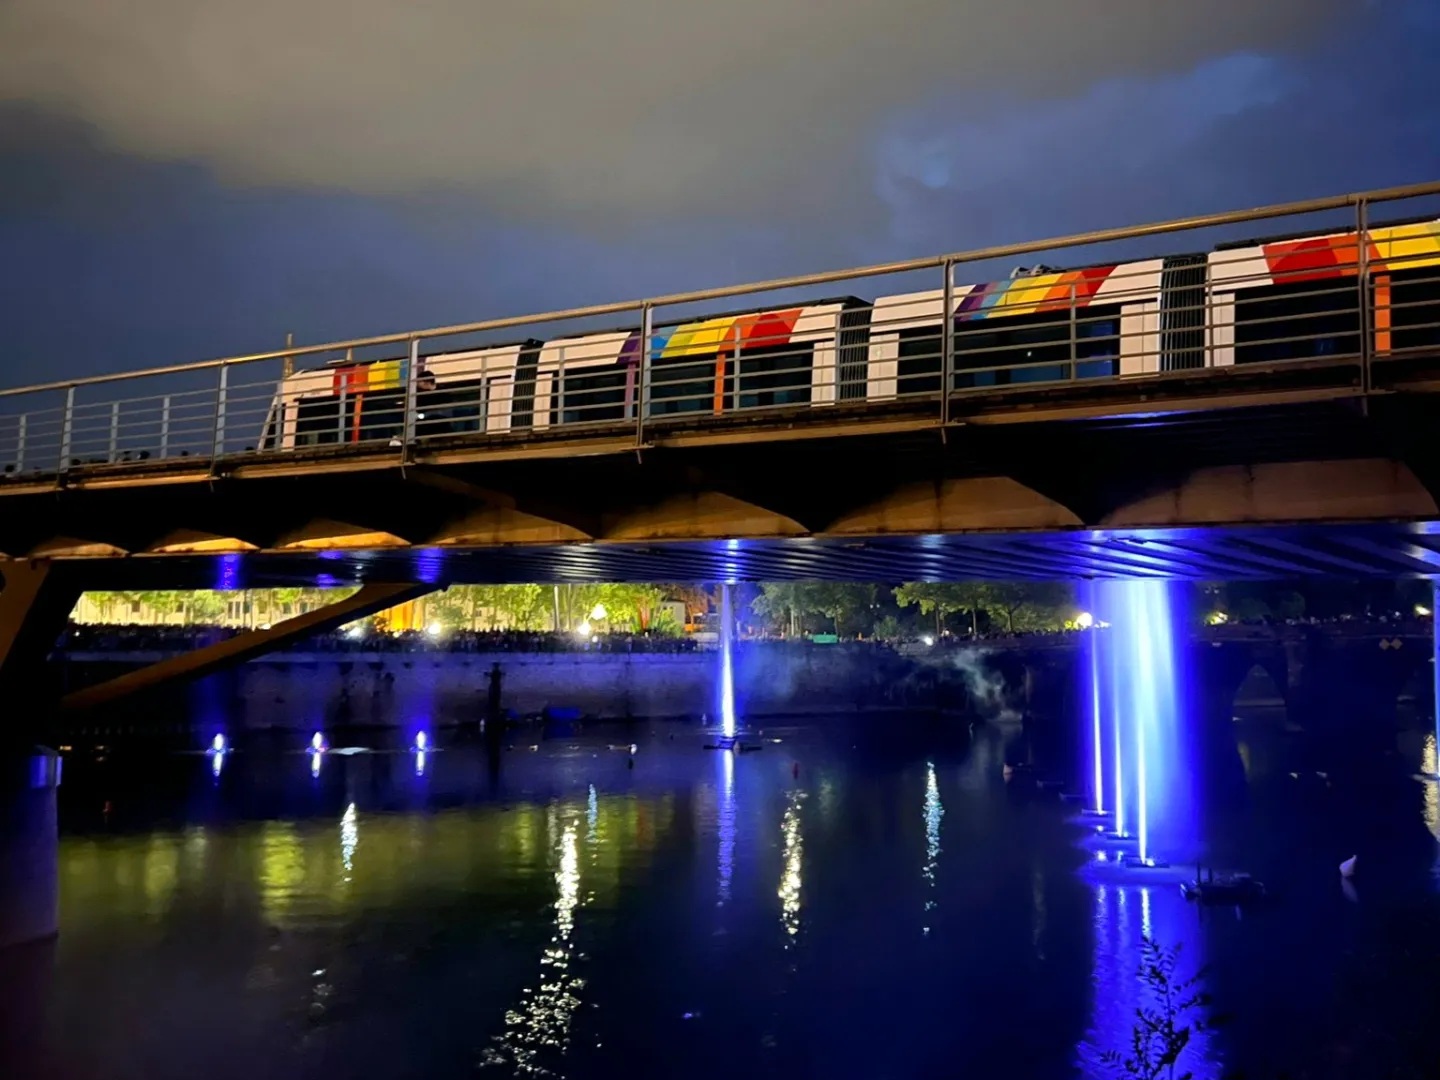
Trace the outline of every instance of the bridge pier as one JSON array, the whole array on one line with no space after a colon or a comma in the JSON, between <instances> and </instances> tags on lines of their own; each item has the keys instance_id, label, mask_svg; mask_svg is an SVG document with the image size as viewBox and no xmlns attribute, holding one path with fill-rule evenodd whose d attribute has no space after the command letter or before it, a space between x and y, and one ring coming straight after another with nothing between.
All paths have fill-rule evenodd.
<instances>
[{"instance_id":1,"label":"bridge pier","mask_svg":"<svg viewBox=\"0 0 1440 1080\"><path fill-rule=\"evenodd\" d=\"M0 560L0 701L35 701L34 687L21 685L33 681L66 625L70 614L83 591L81 577L69 567L61 567L48 560ZM0 741L24 740L12 721L0 735Z\"/></svg>"},{"instance_id":2,"label":"bridge pier","mask_svg":"<svg viewBox=\"0 0 1440 1080\"><path fill-rule=\"evenodd\" d=\"M1195 642L1189 652L1189 667L1196 695L1197 713L1192 749L1196 754L1207 787L1231 794L1243 791L1246 785L1246 775L1235 734L1234 709L1236 695L1252 669L1257 666L1263 667L1286 696L1287 704L1290 699L1288 661L1285 651L1272 645L1247 642Z\"/></svg>"},{"instance_id":3,"label":"bridge pier","mask_svg":"<svg viewBox=\"0 0 1440 1080\"><path fill-rule=\"evenodd\" d=\"M57 790L61 776L61 759L52 751L37 749L27 753L11 753L0 756L0 950L50 938L58 932L58 849Z\"/></svg>"},{"instance_id":4,"label":"bridge pier","mask_svg":"<svg viewBox=\"0 0 1440 1080\"><path fill-rule=\"evenodd\" d=\"M1440 613L1436 613L1440 605L1440 578L1434 578L1432 582L1432 652L1431 657L1433 666L1432 675L1432 713L1434 720L1435 748L1435 758L1432 766L1434 778L1440 782Z\"/></svg>"},{"instance_id":5,"label":"bridge pier","mask_svg":"<svg viewBox=\"0 0 1440 1080\"><path fill-rule=\"evenodd\" d=\"M1327 640L1320 634L1312 634L1303 666L1292 680L1291 715L1310 731L1329 766L1354 768L1382 761L1393 755L1400 693L1422 665L1430 662L1434 646L1416 648L1416 642L1395 635L1353 646Z\"/></svg>"}]
</instances>

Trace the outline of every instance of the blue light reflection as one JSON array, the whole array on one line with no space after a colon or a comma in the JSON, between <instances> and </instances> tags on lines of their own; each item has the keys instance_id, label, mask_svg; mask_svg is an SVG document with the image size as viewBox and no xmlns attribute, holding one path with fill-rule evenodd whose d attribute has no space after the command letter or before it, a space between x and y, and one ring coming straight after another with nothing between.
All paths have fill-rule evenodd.
<instances>
[{"instance_id":1,"label":"blue light reflection","mask_svg":"<svg viewBox=\"0 0 1440 1080\"><path fill-rule=\"evenodd\" d=\"M735 789L735 754L725 750L718 755L722 772L717 820L718 838L718 884L719 904L723 905L730 899L733 875L737 828Z\"/></svg>"}]
</instances>

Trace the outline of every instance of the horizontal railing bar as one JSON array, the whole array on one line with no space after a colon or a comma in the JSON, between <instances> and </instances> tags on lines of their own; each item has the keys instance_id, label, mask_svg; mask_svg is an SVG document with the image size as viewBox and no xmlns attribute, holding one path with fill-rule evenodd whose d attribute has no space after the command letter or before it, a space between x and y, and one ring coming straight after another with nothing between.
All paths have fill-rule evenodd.
<instances>
[{"instance_id":1,"label":"horizontal railing bar","mask_svg":"<svg viewBox=\"0 0 1440 1080\"><path fill-rule=\"evenodd\" d=\"M261 352L133 371L63 380L23 387L0 389L0 398L118 382L130 379L171 375L236 365L472 333L630 312L643 308L669 307L711 300L936 269L949 264L962 264L1063 248L1087 246L1282 217L1295 216L1440 194L1439 181L1274 205L1193 216L1135 226L1117 227L1040 240L998 245L954 253L764 281L664 295L647 300L633 300L350 339L311 346L293 346Z\"/></svg>"}]
</instances>

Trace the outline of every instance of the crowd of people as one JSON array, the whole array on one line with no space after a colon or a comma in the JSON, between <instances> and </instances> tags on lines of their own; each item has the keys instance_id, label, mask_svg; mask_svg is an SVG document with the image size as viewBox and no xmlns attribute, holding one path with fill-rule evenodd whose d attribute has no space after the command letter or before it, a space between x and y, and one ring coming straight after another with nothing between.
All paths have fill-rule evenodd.
<instances>
[{"instance_id":1,"label":"crowd of people","mask_svg":"<svg viewBox=\"0 0 1440 1080\"><path fill-rule=\"evenodd\" d=\"M292 640L276 651L312 653L414 653L440 651L455 653L521 652L526 653L683 653L717 647L713 635L698 636L621 633L589 633L518 630L409 630L391 634L362 625ZM217 626L71 624L58 646L65 653L149 653L186 651L220 642L247 631L243 629ZM1422 616L1387 613L1365 618L1262 620L1237 620L1207 627L1205 633L1218 639L1272 634L1285 628L1330 627L1344 633L1428 634L1431 623ZM840 646L900 648L905 651L969 648L977 644L1060 643L1084 631L1073 627L1064 630L923 634L901 640L841 639ZM740 640L772 647L809 645L808 637L742 636Z\"/></svg>"}]
</instances>

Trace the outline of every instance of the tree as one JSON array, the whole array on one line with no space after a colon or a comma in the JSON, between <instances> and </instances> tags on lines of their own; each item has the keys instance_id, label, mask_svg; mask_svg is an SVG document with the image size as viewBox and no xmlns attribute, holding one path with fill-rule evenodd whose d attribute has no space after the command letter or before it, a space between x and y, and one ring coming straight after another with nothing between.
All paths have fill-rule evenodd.
<instances>
[{"instance_id":1,"label":"tree","mask_svg":"<svg viewBox=\"0 0 1440 1080\"><path fill-rule=\"evenodd\" d=\"M894 590L896 602L902 607L917 605L923 615L934 614L937 634L942 630L944 620L947 616L964 611L970 612L972 634L978 634L978 613L985 608L983 601L985 585L976 582L933 583L923 582L909 582L901 585Z\"/></svg>"},{"instance_id":2,"label":"tree","mask_svg":"<svg viewBox=\"0 0 1440 1080\"><path fill-rule=\"evenodd\" d=\"M799 619L806 614L818 614L830 619L836 633L861 629L868 625L876 599L876 585L868 583L803 582L762 583L760 593L752 605L754 610L777 625L788 628L790 633L797 633Z\"/></svg>"},{"instance_id":3,"label":"tree","mask_svg":"<svg viewBox=\"0 0 1440 1080\"><path fill-rule=\"evenodd\" d=\"M470 590L465 587L452 587L428 597L426 611L428 618L447 630L469 629L472 624L473 613L470 609Z\"/></svg>"},{"instance_id":4,"label":"tree","mask_svg":"<svg viewBox=\"0 0 1440 1080\"><path fill-rule=\"evenodd\" d=\"M1003 621L1008 632L1059 629L1065 624L1065 612L1074 605L1073 593L1070 587L1062 583L990 582L979 586L979 603L996 622Z\"/></svg>"},{"instance_id":5,"label":"tree","mask_svg":"<svg viewBox=\"0 0 1440 1080\"><path fill-rule=\"evenodd\" d=\"M876 600L876 586L872 583L848 583L820 582L807 587L809 591L808 602L812 610L829 618L837 635L845 631L856 632L868 627Z\"/></svg>"},{"instance_id":6,"label":"tree","mask_svg":"<svg viewBox=\"0 0 1440 1080\"><path fill-rule=\"evenodd\" d=\"M784 632L792 636L798 633L799 619L804 612L800 584L792 582L761 583L759 594L752 604L752 609Z\"/></svg>"},{"instance_id":7,"label":"tree","mask_svg":"<svg viewBox=\"0 0 1440 1080\"><path fill-rule=\"evenodd\" d=\"M711 590L702 586L681 584L666 584L660 586L667 599L684 603L686 610L686 621L690 621L696 615L709 612L717 604Z\"/></svg>"},{"instance_id":8,"label":"tree","mask_svg":"<svg viewBox=\"0 0 1440 1080\"><path fill-rule=\"evenodd\" d=\"M642 632L650 630L665 598L664 590L658 586L646 584L609 584L595 587L595 605L602 606L606 612L606 619L611 626Z\"/></svg>"},{"instance_id":9,"label":"tree","mask_svg":"<svg viewBox=\"0 0 1440 1080\"><path fill-rule=\"evenodd\" d=\"M142 608L142 616L148 612L151 622L167 619L181 612L183 608L185 593L164 589L163 591L145 591L134 594Z\"/></svg>"}]
</instances>

